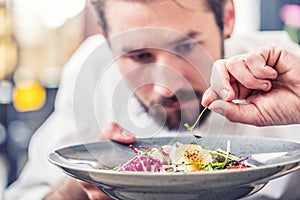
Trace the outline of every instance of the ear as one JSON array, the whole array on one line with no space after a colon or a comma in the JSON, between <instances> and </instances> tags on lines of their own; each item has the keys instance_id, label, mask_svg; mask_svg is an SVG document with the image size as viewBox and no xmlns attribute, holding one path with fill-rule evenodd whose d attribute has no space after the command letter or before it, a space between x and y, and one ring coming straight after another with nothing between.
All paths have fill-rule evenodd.
<instances>
[{"instance_id":1,"label":"ear","mask_svg":"<svg viewBox=\"0 0 300 200\"><path fill-rule=\"evenodd\" d=\"M227 0L224 6L224 14L223 19L224 23L223 34L225 38L229 38L231 35L233 31L235 20L235 13L233 0Z\"/></svg>"}]
</instances>

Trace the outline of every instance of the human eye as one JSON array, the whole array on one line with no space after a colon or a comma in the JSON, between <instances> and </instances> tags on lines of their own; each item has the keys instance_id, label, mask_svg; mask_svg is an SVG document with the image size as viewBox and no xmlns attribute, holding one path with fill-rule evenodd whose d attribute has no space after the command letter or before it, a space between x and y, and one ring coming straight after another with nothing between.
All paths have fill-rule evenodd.
<instances>
[{"instance_id":1,"label":"human eye","mask_svg":"<svg viewBox=\"0 0 300 200\"><path fill-rule=\"evenodd\" d=\"M149 52L129 52L126 57L127 57L135 62L143 63L152 62L154 58L153 54Z\"/></svg>"},{"instance_id":2,"label":"human eye","mask_svg":"<svg viewBox=\"0 0 300 200\"><path fill-rule=\"evenodd\" d=\"M196 42L193 42L189 43L181 44L175 47L175 51L178 53L187 53L193 50L197 43Z\"/></svg>"}]
</instances>

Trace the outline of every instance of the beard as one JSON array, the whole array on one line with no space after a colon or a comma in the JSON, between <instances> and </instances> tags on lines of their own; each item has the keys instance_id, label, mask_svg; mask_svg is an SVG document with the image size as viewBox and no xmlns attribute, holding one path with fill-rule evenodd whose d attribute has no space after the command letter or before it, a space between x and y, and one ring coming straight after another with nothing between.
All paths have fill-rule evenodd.
<instances>
[{"instance_id":1,"label":"beard","mask_svg":"<svg viewBox=\"0 0 300 200\"><path fill-rule=\"evenodd\" d=\"M151 118L161 127L165 128L172 131L174 130L181 131L187 131L183 124L187 123L193 125L201 112L205 108L200 104L202 95L200 91L189 91L179 90L174 96L167 98L162 97L156 101L151 103L151 108L147 107L138 97L136 97L144 111L150 114ZM182 102L190 100L195 100L196 103L188 107L176 109L172 111L166 112L164 106L168 105L175 102ZM210 113L210 111L204 112L198 125L199 126L206 121ZM154 105L161 105L159 106L152 106Z\"/></svg>"}]
</instances>

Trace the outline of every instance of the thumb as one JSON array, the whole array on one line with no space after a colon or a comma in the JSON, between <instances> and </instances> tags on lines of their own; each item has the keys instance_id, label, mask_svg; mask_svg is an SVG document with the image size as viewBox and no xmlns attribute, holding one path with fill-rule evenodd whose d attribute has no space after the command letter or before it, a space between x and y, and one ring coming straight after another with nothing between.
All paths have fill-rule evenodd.
<instances>
[{"instance_id":1,"label":"thumb","mask_svg":"<svg viewBox=\"0 0 300 200\"><path fill-rule=\"evenodd\" d=\"M257 107L253 104L240 104L231 102L227 102L222 100L216 100L212 102L208 108L212 111L222 115L226 117L229 121L255 125L259 125L262 120L261 119L258 114L259 113Z\"/></svg>"},{"instance_id":2,"label":"thumb","mask_svg":"<svg viewBox=\"0 0 300 200\"><path fill-rule=\"evenodd\" d=\"M122 143L128 144L133 143L136 139L134 135L125 130L120 126L116 123L115 122L108 124L103 130L103 134L105 135L107 139L109 139Z\"/></svg>"}]
</instances>

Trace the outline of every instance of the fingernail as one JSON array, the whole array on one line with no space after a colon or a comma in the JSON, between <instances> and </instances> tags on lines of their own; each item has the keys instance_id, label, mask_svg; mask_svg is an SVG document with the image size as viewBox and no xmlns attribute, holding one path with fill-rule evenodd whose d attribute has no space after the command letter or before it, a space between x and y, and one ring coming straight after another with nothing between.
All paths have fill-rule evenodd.
<instances>
[{"instance_id":1,"label":"fingernail","mask_svg":"<svg viewBox=\"0 0 300 200\"><path fill-rule=\"evenodd\" d=\"M274 74L270 76L269 79L274 80L272 79L276 79L276 76L278 75Z\"/></svg>"},{"instance_id":2,"label":"fingernail","mask_svg":"<svg viewBox=\"0 0 300 200\"><path fill-rule=\"evenodd\" d=\"M224 116L224 112L225 113L223 109L219 108L213 111L219 114Z\"/></svg>"},{"instance_id":3,"label":"fingernail","mask_svg":"<svg viewBox=\"0 0 300 200\"><path fill-rule=\"evenodd\" d=\"M124 130L122 130L121 133L123 136L128 137L133 137L134 135Z\"/></svg>"},{"instance_id":4,"label":"fingernail","mask_svg":"<svg viewBox=\"0 0 300 200\"><path fill-rule=\"evenodd\" d=\"M263 83L265 84L262 84L262 89L265 90L268 88L268 84L267 83Z\"/></svg>"},{"instance_id":5,"label":"fingernail","mask_svg":"<svg viewBox=\"0 0 300 200\"><path fill-rule=\"evenodd\" d=\"M226 99L226 98L228 95L229 91L226 89L221 89L220 92L221 98Z\"/></svg>"}]
</instances>

